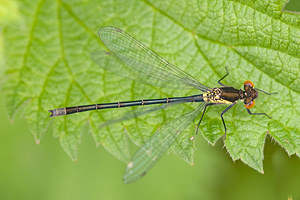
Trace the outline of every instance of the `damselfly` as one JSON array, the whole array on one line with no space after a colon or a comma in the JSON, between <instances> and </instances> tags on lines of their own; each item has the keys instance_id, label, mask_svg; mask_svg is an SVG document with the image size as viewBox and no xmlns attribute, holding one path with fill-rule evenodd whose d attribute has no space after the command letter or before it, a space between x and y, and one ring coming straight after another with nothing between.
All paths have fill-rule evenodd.
<instances>
[{"instance_id":1,"label":"damselfly","mask_svg":"<svg viewBox=\"0 0 300 200\"><path fill-rule=\"evenodd\" d=\"M118 73L122 71L121 75L154 86L172 88L192 88L200 90L203 94L183 97L176 97L157 99L152 99L88 105L59 108L48 111L51 112L50 117L66 115L80 112L113 108L119 108L133 106L141 106L159 104L164 104L160 107L151 109L129 116L126 119L160 109L165 108L167 104L176 104L181 103L194 102L199 104L194 110L183 115L165 124L149 139L145 142L132 158L128 164L124 176L124 182L129 183L134 181L145 175L150 169L163 155L175 141L183 130L198 117L202 111L202 114L197 127L197 132L200 125L207 107L212 105L225 104L229 105L221 114L221 118L224 126L226 138L226 127L223 115L239 101L243 101L248 113L252 115L264 115L269 118L272 118L265 113L252 113L249 109L253 107L259 91L268 95L275 93L268 93L254 87L252 81L244 81L244 90L231 87L224 85L221 81L229 74L226 67L227 74L217 82L222 87L210 88L200 83L192 76L173 65L127 33L116 27L103 27L98 32L100 39L111 52L104 52L108 56L114 56L125 65L108 66L104 66L105 69ZM103 52L97 52L92 54L93 61L103 68ZM122 121L121 120L112 120L112 122Z\"/></svg>"}]
</instances>

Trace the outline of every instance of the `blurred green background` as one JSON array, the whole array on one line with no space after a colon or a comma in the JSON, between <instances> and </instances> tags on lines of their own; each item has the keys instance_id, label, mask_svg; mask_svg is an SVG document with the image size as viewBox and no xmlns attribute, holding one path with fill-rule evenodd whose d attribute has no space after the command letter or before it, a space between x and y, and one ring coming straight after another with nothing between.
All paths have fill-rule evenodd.
<instances>
[{"instance_id":1,"label":"blurred green background","mask_svg":"<svg viewBox=\"0 0 300 200\"><path fill-rule=\"evenodd\" d=\"M232 199L300 199L300 159L295 156L289 157L282 148L268 137L265 145L264 176L239 161L233 163L223 146L223 141L219 141L216 146L212 147L202 138L198 136L197 149L195 156L195 166L191 167L183 161L172 155L164 156L151 172L141 180L133 184L126 185L121 181L125 165L107 152L102 147L96 148L91 136L86 134L82 137L82 143L79 147L79 161L74 164L61 148L58 140L52 137L51 127L39 145L35 144L34 138L29 131L24 120L17 116L13 123L9 122L4 106L3 95L1 92L0 99L0 199L54 199L58 200L63 199ZM293 0L286 9L294 11L300 11L300 4L299 0ZM2 66L0 72L4 72Z\"/></svg>"}]
</instances>

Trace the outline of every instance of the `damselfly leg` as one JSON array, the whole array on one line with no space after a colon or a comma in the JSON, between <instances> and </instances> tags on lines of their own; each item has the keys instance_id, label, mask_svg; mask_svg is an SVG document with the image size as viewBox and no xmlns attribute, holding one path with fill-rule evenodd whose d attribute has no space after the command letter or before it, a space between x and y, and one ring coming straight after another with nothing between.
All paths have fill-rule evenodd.
<instances>
[{"instance_id":1,"label":"damselfly leg","mask_svg":"<svg viewBox=\"0 0 300 200\"><path fill-rule=\"evenodd\" d=\"M248 108L247 110L250 115L264 115L268 117L270 119L272 119L270 116L265 113L252 113Z\"/></svg>"},{"instance_id":2,"label":"damselfly leg","mask_svg":"<svg viewBox=\"0 0 300 200\"><path fill-rule=\"evenodd\" d=\"M224 119L223 118L223 114L224 114L238 102L235 102L229 106L224 110L223 111L221 114L221 118L225 129L225 137L226 139L226 134L227 130Z\"/></svg>"},{"instance_id":3,"label":"damselfly leg","mask_svg":"<svg viewBox=\"0 0 300 200\"><path fill-rule=\"evenodd\" d=\"M269 93L266 92L260 89L256 88L255 87L256 90L265 94L270 95L275 94L279 94L277 92Z\"/></svg>"},{"instance_id":4,"label":"damselfly leg","mask_svg":"<svg viewBox=\"0 0 300 200\"><path fill-rule=\"evenodd\" d=\"M218 82L219 85L227 87L226 86L226 85L220 82L224 79L224 78L228 76L229 74L227 67L225 67L226 71L226 75L223 76Z\"/></svg>"},{"instance_id":5,"label":"damselfly leg","mask_svg":"<svg viewBox=\"0 0 300 200\"><path fill-rule=\"evenodd\" d=\"M209 103L204 106L204 110L203 111L200 119L197 125L196 135L198 133L199 127L203 118L205 112L207 107L212 105L216 105L216 103Z\"/></svg>"}]
</instances>

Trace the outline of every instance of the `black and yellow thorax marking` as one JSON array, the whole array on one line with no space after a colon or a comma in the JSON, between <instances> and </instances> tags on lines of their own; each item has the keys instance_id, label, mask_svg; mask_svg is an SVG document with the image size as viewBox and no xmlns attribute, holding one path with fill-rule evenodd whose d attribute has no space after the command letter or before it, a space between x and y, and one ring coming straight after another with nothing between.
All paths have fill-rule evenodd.
<instances>
[{"instance_id":1,"label":"black and yellow thorax marking","mask_svg":"<svg viewBox=\"0 0 300 200\"><path fill-rule=\"evenodd\" d=\"M207 93L203 94L203 100L206 102L222 104L231 104L239 100L243 100L245 97L245 93L243 90L239 90L232 87L222 87L218 88L214 88L208 91Z\"/></svg>"}]
</instances>

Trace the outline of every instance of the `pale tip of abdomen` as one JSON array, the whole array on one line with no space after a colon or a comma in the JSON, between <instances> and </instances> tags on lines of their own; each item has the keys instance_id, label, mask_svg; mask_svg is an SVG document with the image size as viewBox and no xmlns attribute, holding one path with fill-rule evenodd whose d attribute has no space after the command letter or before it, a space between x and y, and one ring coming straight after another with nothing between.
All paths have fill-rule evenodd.
<instances>
[{"instance_id":1,"label":"pale tip of abdomen","mask_svg":"<svg viewBox=\"0 0 300 200\"><path fill-rule=\"evenodd\" d=\"M47 110L51 113L49 117L53 117L53 110Z\"/></svg>"},{"instance_id":2,"label":"pale tip of abdomen","mask_svg":"<svg viewBox=\"0 0 300 200\"><path fill-rule=\"evenodd\" d=\"M47 110L52 114L48 117L53 117L57 116L66 115L66 108L57 108L59 109Z\"/></svg>"}]
</instances>

